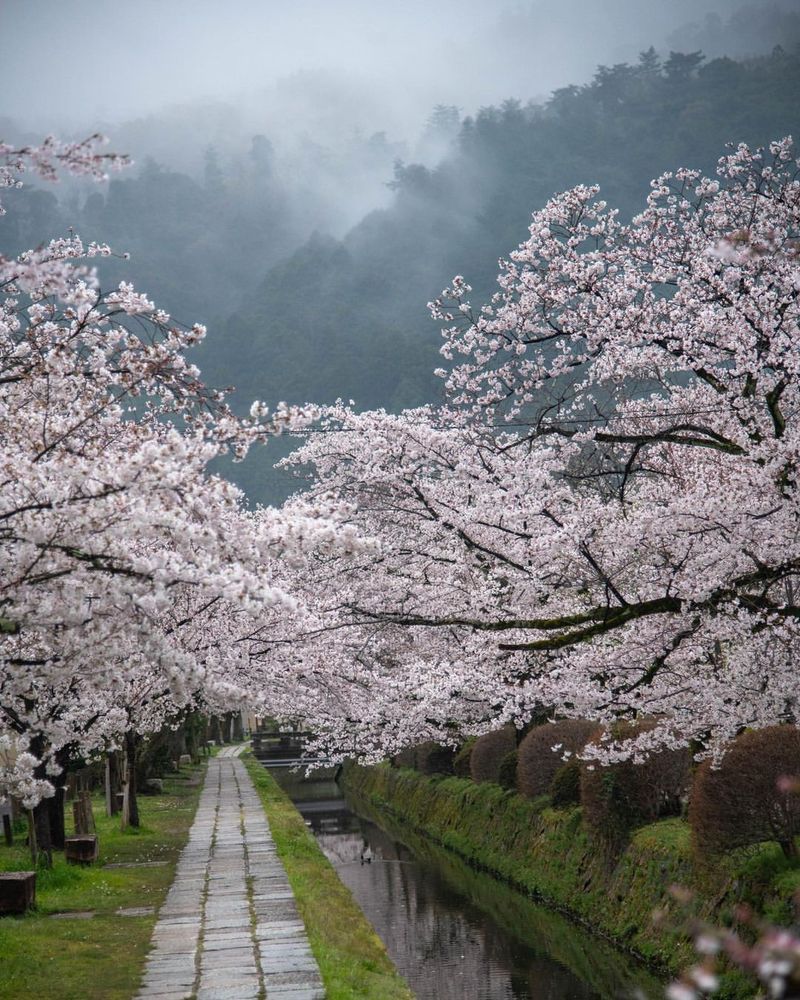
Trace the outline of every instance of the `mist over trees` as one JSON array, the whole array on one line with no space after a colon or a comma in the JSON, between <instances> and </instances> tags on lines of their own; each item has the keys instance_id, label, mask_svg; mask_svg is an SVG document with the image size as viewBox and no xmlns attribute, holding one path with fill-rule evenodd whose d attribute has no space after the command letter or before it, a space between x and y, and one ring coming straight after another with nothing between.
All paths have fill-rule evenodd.
<instances>
[{"instance_id":1,"label":"mist over trees","mask_svg":"<svg viewBox=\"0 0 800 1000\"><path fill-rule=\"evenodd\" d=\"M800 57L782 51L751 60L718 59L705 63L700 53L673 54L663 61L650 49L634 64L599 68L590 84L560 89L542 106L509 100L463 120L452 153L434 168L400 163L395 166L393 205L369 214L341 240L317 236L271 270L245 304L225 325L225 337L208 343L204 366L218 380L235 382L244 399L258 391L269 401L286 396L291 400L353 398L359 407L400 409L436 399L440 388L431 371L437 366L440 339L425 307L454 273L470 273L478 300L490 297L496 261L524 238L531 211L560 189L592 180L600 184L603 196L629 217L642 208L641 193L663 164L691 163L712 172L719 152L732 139L760 144L776 135L797 132L800 116L794 96L800 88Z\"/></svg>"},{"instance_id":2,"label":"mist over trees","mask_svg":"<svg viewBox=\"0 0 800 1000\"><path fill-rule=\"evenodd\" d=\"M392 412L438 399L439 333L425 306L455 273L469 273L481 300L492 293L496 261L524 238L529 215L556 192L575 184L598 182L603 196L628 218L642 208L640 191L666 166L689 163L710 172L726 141L760 143L798 130L800 14L774 5L746 6L725 17L698 6L694 20L687 4L684 24L666 36L675 49L647 47L629 61L598 66L589 81L561 87L542 100L513 97L466 115L466 103L436 105L411 139L386 131L364 132L346 126L340 110L350 102L366 122L379 120L379 101L334 73L297 73L262 96L275 130L255 131L255 107L207 100L112 125L114 147L132 151L139 161L134 171L91 193L65 185L58 193L30 187L15 194L15 212L1 224L5 252L18 252L50 233L70 229L130 254L130 260L108 259L99 264L104 288L130 277L180 319L201 319L213 332L194 355L207 381L216 386L236 385L235 403L351 399L361 408L387 407ZM296 486L271 468L270 456L262 455L227 470L255 502L278 501ZM559 20L541 4L505 14L517 37L530 40L537 19L557 33Z\"/></svg>"}]
</instances>

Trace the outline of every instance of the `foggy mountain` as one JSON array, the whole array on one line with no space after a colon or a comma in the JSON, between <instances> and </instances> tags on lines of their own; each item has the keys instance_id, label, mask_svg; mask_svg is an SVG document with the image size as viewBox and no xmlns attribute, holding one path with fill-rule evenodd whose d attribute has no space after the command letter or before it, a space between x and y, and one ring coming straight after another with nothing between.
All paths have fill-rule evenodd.
<instances>
[{"instance_id":1,"label":"foggy mountain","mask_svg":"<svg viewBox=\"0 0 800 1000\"><path fill-rule=\"evenodd\" d=\"M33 141L49 130L66 138L100 130L137 162L101 188L78 183L14 192L13 211L0 222L0 251L12 254L70 228L131 254L130 260L102 262L103 285L131 279L182 322L204 321L211 331L197 358L209 382L238 386L234 404L243 410L255 396L270 402L354 398L359 406L397 409L437 398L438 332L424 307L457 272L468 276L478 303L491 294L497 260L524 238L530 214L555 192L573 184L601 182L606 199L630 216L642 203L650 177L684 163L712 170L727 141L762 142L798 130L800 4L676 0L668 5L634 0L549 0L501 7L484 2L407 3L394 10L356 0L324 3L142 1L133 9L110 2L6 0L0 9L0 76L16 103L0 108L0 135L12 141ZM280 499L289 488L269 467L282 446L229 470L254 501ZM29 69L44 60L63 67L56 82Z\"/></svg>"}]
</instances>

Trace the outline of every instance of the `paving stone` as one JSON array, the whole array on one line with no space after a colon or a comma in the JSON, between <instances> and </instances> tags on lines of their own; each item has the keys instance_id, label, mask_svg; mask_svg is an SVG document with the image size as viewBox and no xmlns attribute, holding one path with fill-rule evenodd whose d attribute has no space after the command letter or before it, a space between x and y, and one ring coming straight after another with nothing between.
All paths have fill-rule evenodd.
<instances>
[{"instance_id":1,"label":"paving stone","mask_svg":"<svg viewBox=\"0 0 800 1000\"><path fill-rule=\"evenodd\" d=\"M119 862L107 863L101 866L103 869L132 868L147 868L162 867L167 865L169 861L146 861L142 862Z\"/></svg>"},{"instance_id":2,"label":"paving stone","mask_svg":"<svg viewBox=\"0 0 800 1000\"><path fill-rule=\"evenodd\" d=\"M317 989L302 987L287 986L274 988L269 991L268 1000L325 1000L326 996L325 992L321 984Z\"/></svg>"},{"instance_id":3,"label":"paving stone","mask_svg":"<svg viewBox=\"0 0 800 1000\"><path fill-rule=\"evenodd\" d=\"M203 945L204 952L208 952L244 948L249 948L252 952L253 944L252 936L246 930L235 934L227 934L220 936L213 934L208 934L204 936Z\"/></svg>"},{"instance_id":4,"label":"paving stone","mask_svg":"<svg viewBox=\"0 0 800 1000\"><path fill-rule=\"evenodd\" d=\"M258 1000L260 993L260 987L256 981L255 985L247 986L240 984L235 985L229 988L216 985L207 989L202 987L198 991L196 995L197 1000Z\"/></svg>"},{"instance_id":5,"label":"paving stone","mask_svg":"<svg viewBox=\"0 0 800 1000\"><path fill-rule=\"evenodd\" d=\"M268 996L272 996L273 992L283 989L321 989L322 985L319 973L315 971L307 974L295 972L265 975L264 979Z\"/></svg>"},{"instance_id":6,"label":"paving stone","mask_svg":"<svg viewBox=\"0 0 800 1000\"><path fill-rule=\"evenodd\" d=\"M179 991L165 991L156 987L141 990L138 996L147 1000L189 1000L193 995L193 988L189 989L183 989Z\"/></svg>"},{"instance_id":7,"label":"paving stone","mask_svg":"<svg viewBox=\"0 0 800 1000\"><path fill-rule=\"evenodd\" d=\"M236 974L232 975L232 970L223 970L218 974L211 974L207 977L203 975L198 989L198 993L215 991L215 996L228 995L237 999L243 996L258 995L261 988L260 979L255 969L251 975Z\"/></svg>"},{"instance_id":8,"label":"paving stone","mask_svg":"<svg viewBox=\"0 0 800 1000\"><path fill-rule=\"evenodd\" d=\"M138 1000L255 1000L265 995L292 1000L324 1000L324 991L285 872L277 856L258 796L242 763L235 758L242 748L225 748L209 764L196 818L176 869L175 880L160 911ZM146 915L132 908L122 913Z\"/></svg>"}]
</instances>

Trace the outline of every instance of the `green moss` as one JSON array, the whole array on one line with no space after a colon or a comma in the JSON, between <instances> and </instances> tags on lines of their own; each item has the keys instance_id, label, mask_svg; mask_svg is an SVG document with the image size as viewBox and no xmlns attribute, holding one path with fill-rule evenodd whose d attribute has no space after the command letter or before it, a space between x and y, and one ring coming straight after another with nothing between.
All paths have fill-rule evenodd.
<instances>
[{"instance_id":1,"label":"green moss","mask_svg":"<svg viewBox=\"0 0 800 1000\"><path fill-rule=\"evenodd\" d=\"M348 793L390 815L410 829L425 834L472 865L488 871L586 924L666 971L676 971L692 961L693 953L681 930L689 915L667 890L675 884L697 892L692 915L719 921L743 899L767 915L785 916L795 886L800 884L800 868L784 859L776 845L765 845L721 859L699 871L693 863L688 825L682 819L670 818L636 829L622 851L612 856L601 850L583 827L580 807L553 809L547 796L533 802L497 786L453 778L434 782L410 771L350 766L345 769L344 780ZM742 988L738 976L727 979L730 997Z\"/></svg>"},{"instance_id":2,"label":"green moss","mask_svg":"<svg viewBox=\"0 0 800 1000\"><path fill-rule=\"evenodd\" d=\"M635 968L634 963L606 941L593 936L555 910L535 903L528 896L509 887L489 873L480 870L452 851L440 846L429 837L418 832L348 788L348 798L360 814L379 824L395 839L403 842L422 863L429 862L454 890L486 914L514 940L522 942L536 955L565 967L591 988L592 995L609 1000L633 994L655 998L663 996L663 983L645 968Z\"/></svg>"},{"instance_id":3,"label":"green moss","mask_svg":"<svg viewBox=\"0 0 800 1000\"><path fill-rule=\"evenodd\" d=\"M266 770L250 756L243 756L244 761L253 780L268 818L278 854L284 865L324 981L328 1000L412 1000L413 995L392 964L380 939L322 852L289 799Z\"/></svg>"},{"instance_id":4,"label":"green moss","mask_svg":"<svg viewBox=\"0 0 800 1000\"><path fill-rule=\"evenodd\" d=\"M116 909L131 907L159 907L173 878L176 860L186 840L199 797L200 784L186 780L200 770L186 768L182 774L165 780L165 794L140 799L141 829L120 831L119 817L107 818L99 797L93 802L101 853L98 865L87 867L69 866L57 855L51 871L40 871L37 877L37 907L24 917L0 919L0 997L45 1000L130 1000L138 988L156 916L135 917L117 916ZM12 847L0 846L0 870L27 870L30 866L29 853L19 836ZM164 866L137 868L106 868L107 863L165 861ZM53 912L93 911L92 919L53 919Z\"/></svg>"}]
</instances>

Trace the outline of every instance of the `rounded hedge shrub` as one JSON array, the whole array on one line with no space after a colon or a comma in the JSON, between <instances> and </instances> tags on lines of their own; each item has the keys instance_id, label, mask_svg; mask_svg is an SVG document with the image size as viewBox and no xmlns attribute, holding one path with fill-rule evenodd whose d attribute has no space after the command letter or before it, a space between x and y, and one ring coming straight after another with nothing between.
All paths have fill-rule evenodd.
<instances>
[{"instance_id":1,"label":"rounded hedge shrub","mask_svg":"<svg viewBox=\"0 0 800 1000\"><path fill-rule=\"evenodd\" d=\"M577 757L573 757L556 771L550 786L550 793L552 804L556 809L576 805L580 802L580 786L581 762Z\"/></svg>"},{"instance_id":2,"label":"rounded hedge shrub","mask_svg":"<svg viewBox=\"0 0 800 1000\"><path fill-rule=\"evenodd\" d=\"M415 765L417 770L426 775L452 775L455 752L453 747L441 745L433 741L429 741L416 746Z\"/></svg>"},{"instance_id":3,"label":"rounded hedge shrub","mask_svg":"<svg viewBox=\"0 0 800 1000\"><path fill-rule=\"evenodd\" d=\"M471 777L470 763L472 751L476 741L475 737L471 737L464 743L454 756L453 765L453 773L458 777L468 779Z\"/></svg>"},{"instance_id":4,"label":"rounded hedge shrub","mask_svg":"<svg viewBox=\"0 0 800 1000\"><path fill-rule=\"evenodd\" d=\"M470 772L473 782L498 782L501 762L505 756L516 749L516 731L511 725L483 735L476 740L470 758Z\"/></svg>"},{"instance_id":5,"label":"rounded hedge shrub","mask_svg":"<svg viewBox=\"0 0 800 1000\"><path fill-rule=\"evenodd\" d=\"M563 755L566 750L574 755L582 749L597 730L597 723L571 719L535 726L520 743L517 777L517 788L522 795L533 798L549 792L556 773L564 764ZM553 746L559 747L554 751Z\"/></svg>"},{"instance_id":6,"label":"rounded hedge shrub","mask_svg":"<svg viewBox=\"0 0 800 1000\"><path fill-rule=\"evenodd\" d=\"M506 790L516 790L516 785L518 758L518 753L516 749L507 753L502 759L500 764L497 783Z\"/></svg>"},{"instance_id":7,"label":"rounded hedge shrub","mask_svg":"<svg viewBox=\"0 0 800 1000\"><path fill-rule=\"evenodd\" d=\"M392 766L399 768L406 768L411 769L415 768L416 760L416 747L411 746L406 747L393 757L391 759Z\"/></svg>"},{"instance_id":8,"label":"rounded hedge shrub","mask_svg":"<svg viewBox=\"0 0 800 1000\"><path fill-rule=\"evenodd\" d=\"M800 832L800 731L793 725L780 725L742 733L728 748L718 768L714 768L711 761L706 761L698 768L691 794L689 816L694 850L699 857L712 856L738 847L775 840L788 858L798 858L795 838Z\"/></svg>"},{"instance_id":9,"label":"rounded hedge shrub","mask_svg":"<svg viewBox=\"0 0 800 1000\"><path fill-rule=\"evenodd\" d=\"M658 751L638 765L629 760L605 766L598 763L582 763L580 781L580 798L585 823L592 834L612 849L620 847L627 840L630 830L664 816L680 814L682 801L689 786L691 769L691 754L688 749ZM619 723L612 728L612 737L623 742L651 729L656 725L648 720L634 723ZM591 742L599 742L602 734L598 732Z\"/></svg>"}]
</instances>

